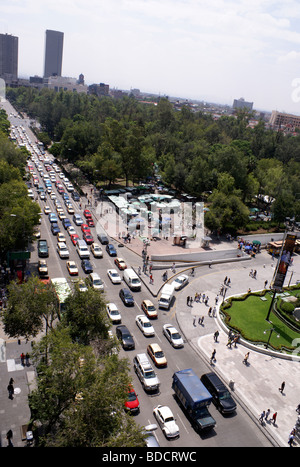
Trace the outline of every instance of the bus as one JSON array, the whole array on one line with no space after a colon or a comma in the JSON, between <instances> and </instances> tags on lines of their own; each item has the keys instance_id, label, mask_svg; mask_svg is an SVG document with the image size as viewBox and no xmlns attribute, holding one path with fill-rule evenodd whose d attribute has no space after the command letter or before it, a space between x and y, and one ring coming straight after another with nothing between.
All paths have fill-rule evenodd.
<instances>
[{"instance_id":1,"label":"bus","mask_svg":"<svg viewBox=\"0 0 300 467\"><path fill-rule=\"evenodd\" d=\"M63 313L65 309L65 302L67 298L72 292L72 290L66 278L62 277L57 277L59 278L55 278L51 279L51 281L54 286L58 298L59 304L59 313Z\"/></svg>"}]
</instances>

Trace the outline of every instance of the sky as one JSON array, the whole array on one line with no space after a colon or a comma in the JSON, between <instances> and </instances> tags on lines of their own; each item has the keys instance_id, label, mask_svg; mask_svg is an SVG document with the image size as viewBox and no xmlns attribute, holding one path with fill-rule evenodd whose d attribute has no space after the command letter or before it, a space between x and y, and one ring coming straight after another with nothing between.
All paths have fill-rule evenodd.
<instances>
[{"instance_id":1,"label":"sky","mask_svg":"<svg viewBox=\"0 0 300 467\"><path fill-rule=\"evenodd\" d=\"M78 77L80 73L84 74L86 84L104 82L112 88L126 90L137 88L145 92L232 105L234 99L242 98L254 103L254 109L270 111L277 110L300 115L300 0L83 0L0 0L0 33L8 33L19 37L19 77L42 76L44 66L45 30L50 29L64 32L64 43L62 76Z\"/></svg>"}]
</instances>

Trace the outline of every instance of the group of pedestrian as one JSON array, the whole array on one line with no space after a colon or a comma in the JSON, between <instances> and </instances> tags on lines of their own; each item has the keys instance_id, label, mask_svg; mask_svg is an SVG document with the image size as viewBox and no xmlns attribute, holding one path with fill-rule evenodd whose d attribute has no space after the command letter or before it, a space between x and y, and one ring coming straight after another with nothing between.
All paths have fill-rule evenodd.
<instances>
[{"instance_id":1,"label":"group of pedestrian","mask_svg":"<svg viewBox=\"0 0 300 467\"><path fill-rule=\"evenodd\" d=\"M230 286L231 281L229 277L228 279L227 275L224 279L224 285L226 286Z\"/></svg>"},{"instance_id":2,"label":"group of pedestrian","mask_svg":"<svg viewBox=\"0 0 300 467\"><path fill-rule=\"evenodd\" d=\"M208 316L213 317L217 316L216 315L216 313L217 309L215 305L214 307L209 307L208 314Z\"/></svg>"},{"instance_id":3,"label":"group of pedestrian","mask_svg":"<svg viewBox=\"0 0 300 467\"><path fill-rule=\"evenodd\" d=\"M255 279L256 279L257 271L252 269L251 269L249 273L249 276Z\"/></svg>"},{"instance_id":4,"label":"group of pedestrian","mask_svg":"<svg viewBox=\"0 0 300 467\"><path fill-rule=\"evenodd\" d=\"M277 412L274 412L270 420L269 419L270 413L271 413L270 409L267 409L267 411L263 411L260 416L259 419L259 420L263 426L264 422L273 423L274 427L275 426L277 418Z\"/></svg>"},{"instance_id":5,"label":"group of pedestrian","mask_svg":"<svg viewBox=\"0 0 300 467\"><path fill-rule=\"evenodd\" d=\"M20 356L20 358L22 366L28 366L30 365L29 361L30 357L28 352L27 351L26 355L22 352Z\"/></svg>"},{"instance_id":6,"label":"group of pedestrian","mask_svg":"<svg viewBox=\"0 0 300 467\"><path fill-rule=\"evenodd\" d=\"M233 333L230 329L228 336L228 340L226 345L227 347L232 348L232 346L233 344L235 348L237 347L237 343L240 337L240 334L238 333Z\"/></svg>"}]
</instances>

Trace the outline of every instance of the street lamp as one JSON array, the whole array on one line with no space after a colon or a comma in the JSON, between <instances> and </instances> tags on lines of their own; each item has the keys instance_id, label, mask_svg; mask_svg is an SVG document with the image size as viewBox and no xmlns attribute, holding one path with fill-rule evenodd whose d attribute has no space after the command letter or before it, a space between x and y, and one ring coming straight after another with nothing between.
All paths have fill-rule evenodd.
<instances>
[{"instance_id":1,"label":"street lamp","mask_svg":"<svg viewBox=\"0 0 300 467\"><path fill-rule=\"evenodd\" d=\"M268 331L270 333L269 336L267 343L265 346L266 349L268 349L269 344L272 334L275 330L275 328L268 328L270 329L266 329L264 332L265 335ZM280 334L277 334L277 338L280 338ZM269 321L270 323L272 322L270 321Z\"/></svg>"}]
</instances>

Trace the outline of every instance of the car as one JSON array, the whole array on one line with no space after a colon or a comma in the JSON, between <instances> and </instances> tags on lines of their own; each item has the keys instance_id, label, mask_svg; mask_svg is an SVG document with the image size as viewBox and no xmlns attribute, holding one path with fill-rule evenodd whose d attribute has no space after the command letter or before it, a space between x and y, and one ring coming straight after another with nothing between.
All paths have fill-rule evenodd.
<instances>
[{"instance_id":1,"label":"car","mask_svg":"<svg viewBox=\"0 0 300 467\"><path fill-rule=\"evenodd\" d=\"M44 212L47 216L51 211L51 210L49 206L44 206Z\"/></svg>"},{"instance_id":2,"label":"car","mask_svg":"<svg viewBox=\"0 0 300 467\"><path fill-rule=\"evenodd\" d=\"M70 275L78 275L78 268L75 262L76 261L67 261L67 264L66 264L68 271Z\"/></svg>"},{"instance_id":3,"label":"car","mask_svg":"<svg viewBox=\"0 0 300 467\"><path fill-rule=\"evenodd\" d=\"M91 250L95 258L101 258L103 257L103 253L101 248L98 243L93 242L91 246Z\"/></svg>"},{"instance_id":4,"label":"car","mask_svg":"<svg viewBox=\"0 0 300 467\"><path fill-rule=\"evenodd\" d=\"M113 284L120 284L121 282L121 278L115 269L108 269L107 272L107 274Z\"/></svg>"},{"instance_id":5,"label":"car","mask_svg":"<svg viewBox=\"0 0 300 467\"><path fill-rule=\"evenodd\" d=\"M125 262L122 258L118 257L116 258L115 258L114 262L117 267L121 270L123 270L127 268L127 266Z\"/></svg>"},{"instance_id":6,"label":"car","mask_svg":"<svg viewBox=\"0 0 300 467\"><path fill-rule=\"evenodd\" d=\"M78 241L80 237L76 234L74 234L70 236L71 240L74 245L75 247L77 243L77 239Z\"/></svg>"},{"instance_id":7,"label":"car","mask_svg":"<svg viewBox=\"0 0 300 467\"><path fill-rule=\"evenodd\" d=\"M83 238L88 245L92 245L90 244L94 243L94 239L90 232L86 232L83 234Z\"/></svg>"},{"instance_id":8,"label":"car","mask_svg":"<svg viewBox=\"0 0 300 467\"><path fill-rule=\"evenodd\" d=\"M141 305L141 308L147 316L149 318L157 318L158 316L157 310L156 309L152 302L150 300L146 299L145 301L144 299Z\"/></svg>"},{"instance_id":9,"label":"car","mask_svg":"<svg viewBox=\"0 0 300 467\"><path fill-rule=\"evenodd\" d=\"M144 427L144 432L146 436L145 443L145 447L152 448L156 448L160 447L160 446L155 435L154 431L158 428L156 424L151 424Z\"/></svg>"},{"instance_id":10,"label":"car","mask_svg":"<svg viewBox=\"0 0 300 467\"><path fill-rule=\"evenodd\" d=\"M139 412L139 401L136 393L133 387L132 388L131 384L128 390L128 397L126 401L125 402L125 410L131 413L131 414L135 414Z\"/></svg>"},{"instance_id":11,"label":"car","mask_svg":"<svg viewBox=\"0 0 300 467\"><path fill-rule=\"evenodd\" d=\"M104 291L104 284L100 277L97 273L93 273L93 272L89 274L88 279L90 285L96 290L100 291Z\"/></svg>"},{"instance_id":12,"label":"car","mask_svg":"<svg viewBox=\"0 0 300 467\"><path fill-rule=\"evenodd\" d=\"M117 256L117 254L115 248L112 244L107 244L106 247L106 251L108 252L109 256Z\"/></svg>"},{"instance_id":13,"label":"car","mask_svg":"<svg viewBox=\"0 0 300 467\"><path fill-rule=\"evenodd\" d=\"M62 242L66 243L66 238L64 234L65 233L61 233L61 232L57 234L57 240L58 242Z\"/></svg>"},{"instance_id":14,"label":"car","mask_svg":"<svg viewBox=\"0 0 300 467\"><path fill-rule=\"evenodd\" d=\"M163 333L165 336L169 341L174 348L178 348L183 347L184 344L181 336L177 329L171 324L167 324L163 325Z\"/></svg>"},{"instance_id":15,"label":"car","mask_svg":"<svg viewBox=\"0 0 300 467\"><path fill-rule=\"evenodd\" d=\"M84 217L87 219L91 219L92 217L91 211L87 209L86 208L83 212Z\"/></svg>"},{"instance_id":16,"label":"car","mask_svg":"<svg viewBox=\"0 0 300 467\"><path fill-rule=\"evenodd\" d=\"M92 265L88 259L83 259L81 262L82 270L83 268L84 272L88 274L88 273L92 273L93 272L93 268Z\"/></svg>"},{"instance_id":17,"label":"car","mask_svg":"<svg viewBox=\"0 0 300 467\"><path fill-rule=\"evenodd\" d=\"M87 232L91 233L89 226L86 224L81 224L81 229L83 233Z\"/></svg>"},{"instance_id":18,"label":"car","mask_svg":"<svg viewBox=\"0 0 300 467\"><path fill-rule=\"evenodd\" d=\"M173 279L172 285L174 286L174 290L179 290L183 288L189 281L189 280L188 276L183 274L183 275L178 276L174 281Z\"/></svg>"},{"instance_id":19,"label":"car","mask_svg":"<svg viewBox=\"0 0 300 467\"><path fill-rule=\"evenodd\" d=\"M56 214L51 212L51 214L50 212L48 217L50 222L51 223L57 223L58 221Z\"/></svg>"},{"instance_id":20,"label":"car","mask_svg":"<svg viewBox=\"0 0 300 467\"><path fill-rule=\"evenodd\" d=\"M39 260L38 263L38 270L39 276L45 278L49 277L48 274L48 269L46 260Z\"/></svg>"},{"instance_id":21,"label":"car","mask_svg":"<svg viewBox=\"0 0 300 467\"><path fill-rule=\"evenodd\" d=\"M134 306L134 299L130 291L126 288L121 288L119 292L119 295L121 299L126 306Z\"/></svg>"},{"instance_id":22,"label":"car","mask_svg":"<svg viewBox=\"0 0 300 467\"><path fill-rule=\"evenodd\" d=\"M108 237L104 234L98 234L97 236L99 241L100 241L101 244L108 244L109 242Z\"/></svg>"},{"instance_id":23,"label":"car","mask_svg":"<svg viewBox=\"0 0 300 467\"><path fill-rule=\"evenodd\" d=\"M90 227L95 227L95 225L93 219L89 218L87 220L87 225Z\"/></svg>"},{"instance_id":24,"label":"car","mask_svg":"<svg viewBox=\"0 0 300 467\"><path fill-rule=\"evenodd\" d=\"M53 235L57 235L60 231L60 229L58 225L58 224L53 222L51 225L51 230Z\"/></svg>"},{"instance_id":25,"label":"car","mask_svg":"<svg viewBox=\"0 0 300 467\"><path fill-rule=\"evenodd\" d=\"M57 250L60 257L61 258L69 258L69 252L65 243L63 242L58 242L57 245Z\"/></svg>"},{"instance_id":26,"label":"car","mask_svg":"<svg viewBox=\"0 0 300 467\"><path fill-rule=\"evenodd\" d=\"M40 195L40 199L42 200L46 200L46 196L45 192L41 192Z\"/></svg>"},{"instance_id":27,"label":"car","mask_svg":"<svg viewBox=\"0 0 300 467\"><path fill-rule=\"evenodd\" d=\"M175 419L171 410L168 406L159 405L153 409L153 413L166 438L169 439L174 439L179 437L179 428L177 424L176 423Z\"/></svg>"},{"instance_id":28,"label":"car","mask_svg":"<svg viewBox=\"0 0 300 467\"><path fill-rule=\"evenodd\" d=\"M49 255L49 251L48 244L46 239L41 239L39 240L38 241L38 256L41 257L48 257Z\"/></svg>"},{"instance_id":29,"label":"car","mask_svg":"<svg viewBox=\"0 0 300 467\"><path fill-rule=\"evenodd\" d=\"M74 214L73 216L73 220L76 225L78 225L78 226L83 224L84 222L82 218L79 214Z\"/></svg>"},{"instance_id":30,"label":"car","mask_svg":"<svg viewBox=\"0 0 300 467\"><path fill-rule=\"evenodd\" d=\"M72 236L70 235L75 235L76 233L75 228L73 226L69 226L67 229L69 235Z\"/></svg>"},{"instance_id":31,"label":"car","mask_svg":"<svg viewBox=\"0 0 300 467\"><path fill-rule=\"evenodd\" d=\"M58 212L58 216L61 221L64 221L66 218L66 216L62 209L60 209L56 212Z\"/></svg>"},{"instance_id":32,"label":"car","mask_svg":"<svg viewBox=\"0 0 300 467\"><path fill-rule=\"evenodd\" d=\"M78 193L74 191L73 191L71 195L74 201L80 201L80 197Z\"/></svg>"},{"instance_id":33,"label":"car","mask_svg":"<svg viewBox=\"0 0 300 467\"><path fill-rule=\"evenodd\" d=\"M227 388L216 373L211 372L202 375L200 379L209 392L213 398L213 402L217 408L223 415L230 414L236 411L237 407L236 404Z\"/></svg>"},{"instance_id":34,"label":"car","mask_svg":"<svg viewBox=\"0 0 300 467\"><path fill-rule=\"evenodd\" d=\"M65 217L62 221L64 228L66 229L72 225L70 219L66 218Z\"/></svg>"},{"instance_id":35,"label":"car","mask_svg":"<svg viewBox=\"0 0 300 467\"><path fill-rule=\"evenodd\" d=\"M135 348L135 343L133 337L128 329L125 325L118 325L116 328L116 335L119 340L121 343L123 349L126 350L134 350Z\"/></svg>"},{"instance_id":36,"label":"car","mask_svg":"<svg viewBox=\"0 0 300 467\"><path fill-rule=\"evenodd\" d=\"M167 360L160 346L156 343L152 343L147 346L147 352L157 367L166 367L167 365Z\"/></svg>"},{"instance_id":37,"label":"car","mask_svg":"<svg viewBox=\"0 0 300 467\"><path fill-rule=\"evenodd\" d=\"M109 303L106 305L106 309L108 317L110 318L113 323L121 323L121 315L117 307L114 303Z\"/></svg>"},{"instance_id":38,"label":"car","mask_svg":"<svg viewBox=\"0 0 300 467\"><path fill-rule=\"evenodd\" d=\"M83 280L79 280L77 284L78 287L80 292L84 292L88 291L88 287L87 286Z\"/></svg>"},{"instance_id":39,"label":"car","mask_svg":"<svg viewBox=\"0 0 300 467\"><path fill-rule=\"evenodd\" d=\"M155 332L153 327L151 323L148 318L144 315L137 315L135 319L136 324L142 332L146 337L150 337L155 335Z\"/></svg>"}]
</instances>

